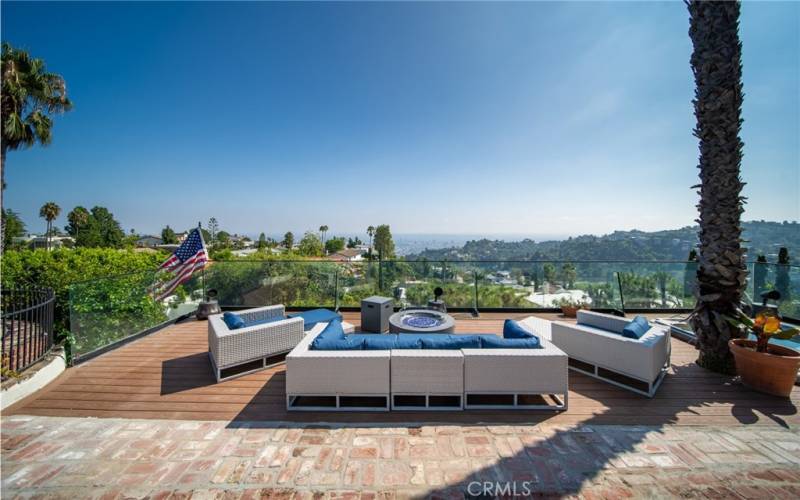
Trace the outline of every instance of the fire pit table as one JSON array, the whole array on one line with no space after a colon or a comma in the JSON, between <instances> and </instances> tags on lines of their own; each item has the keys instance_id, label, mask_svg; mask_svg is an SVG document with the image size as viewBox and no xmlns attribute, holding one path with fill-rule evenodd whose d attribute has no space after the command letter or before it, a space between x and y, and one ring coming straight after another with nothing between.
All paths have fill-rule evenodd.
<instances>
[{"instance_id":1,"label":"fire pit table","mask_svg":"<svg viewBox=\"0 0 800 500\"><path fill-rule=\"evenodd\" d=\"M389 319L391 333L450 333L454 332L455 322L453 318L447 314L438 311L425 309L408 309L392 314Z\"/></svg>"}]
</instances>

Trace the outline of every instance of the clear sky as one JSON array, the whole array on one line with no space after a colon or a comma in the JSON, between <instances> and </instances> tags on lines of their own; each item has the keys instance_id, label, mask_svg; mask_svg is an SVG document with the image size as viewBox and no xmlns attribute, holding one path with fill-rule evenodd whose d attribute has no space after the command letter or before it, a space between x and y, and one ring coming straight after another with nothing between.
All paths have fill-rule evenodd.
<instances>
[{"instance_id":1,"label":"clear sky","mask_svg":"<svg viewBox=\"0 0 800 500\"><path fill-rule=\"evenodd\" d=\"M67 212L76 205L106 205L127 229L155 233L166 224L182 229L214 215L229 232L300 232L327 224L332 234L361 231L370 224L389 223L397 233L481 233L558 234L603 233L618 229L665 229L693 224L696 214L697 150L691 101L693 94L687 12L682 2L654 3L334 4L290 3L2 3L2 39L45 59L50 69L65 76L75 110L57 118L52 146L8 153L6 206L19 211L32 231L45 227L37 208L53 200ZM800 3L744 3L740 32L744 47L744 164L746 219L795 220L800 219Z\"/></svg>"}]
</instances>

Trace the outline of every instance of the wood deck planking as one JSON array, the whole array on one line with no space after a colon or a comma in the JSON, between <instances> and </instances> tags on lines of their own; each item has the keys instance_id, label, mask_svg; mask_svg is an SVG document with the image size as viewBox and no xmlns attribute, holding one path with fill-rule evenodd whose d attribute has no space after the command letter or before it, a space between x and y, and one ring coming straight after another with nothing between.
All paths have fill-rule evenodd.
<instances>
[{"instance_id":1,"label":"wood deck planking","mask_svg":"<svg viewBox=\"0 0 800 500\"><path fill-rule=\"evenodd\" d=\"M162 330L69 370L42 391L12 407L4 413L44 415L239 421L252 420L276 422L385 423L429 422L458 424L493 423L577 423L662 425L668 423L682 425L732 425L746 423L781 425L800 423L795 404L800 398L800 390L795 389L791 400L783 400L751 391L722 376L705 371L694 364L696 353L692 345L673 339L672 370L654 399L645 398L574 372L570 372L570 409L565 413L485 410L462 412L397 412L385 413L287 412L285 408L285 368L283 364L216 385L207 357L207 323L190 321ZM506 315L488 313L474 319L465 314L456 314L458 333L500 333ZM345 313L345 320L358 325L358 313ZM547 319L563 319L554 314L546 314Z\"/></svg>"}]
</instances>

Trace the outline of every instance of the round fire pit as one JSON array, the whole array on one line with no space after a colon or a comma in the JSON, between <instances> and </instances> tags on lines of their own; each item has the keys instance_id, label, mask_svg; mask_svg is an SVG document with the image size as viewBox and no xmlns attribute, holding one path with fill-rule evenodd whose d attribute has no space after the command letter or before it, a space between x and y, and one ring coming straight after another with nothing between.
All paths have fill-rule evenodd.
<instances>
[{"instance_id":1,"label":"round fire pit","mask_svg":"<svg viewBox=\"0 0 800 500\"><path fill-rule=\"evenodd\" d=\"M450 333L454 332L455 322L451 316L438 311L422 309L410 309L395 313L389 317L390 328L390 332L395 333Z\"/></svg>"}]
</instances>

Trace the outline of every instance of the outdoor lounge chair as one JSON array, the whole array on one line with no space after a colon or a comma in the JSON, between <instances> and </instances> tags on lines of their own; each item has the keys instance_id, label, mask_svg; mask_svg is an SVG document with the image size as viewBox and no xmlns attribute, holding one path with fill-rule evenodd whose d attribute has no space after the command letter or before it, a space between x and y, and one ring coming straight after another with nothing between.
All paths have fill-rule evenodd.
<instances>
[{"instance_id":1,"label":"outdoor lounge chair","mask_svg":"<svg viewBox=\"0 0 800 500\"><path fill-rule=\"evenodd\" d=\"M653 397L661 383L670 365L670 355L671 347L669 330L662 325L653 324L639 339L626 338L621 334L624 327L629 323L631 319L584 310L577 312L577 324L557 321L552 323L552 342L568 355L570 369L574 370L642 395Z\"/></svg>"},{"instance_id":2,"label":"outdoor lounge chair","mask_svg":"<svg viewBox=\"0 0 800 500\"><path fill-rule=\"evenodd\" d=\"M281 355L291 351L304 337L304 321L301 317L285 318L285 309L283 305L270 306L240 311L235 313L244 320L246 327L230 330L224 321L222 313L208 317L208 335L209 355L218 382L253 372L282 361Z\"/></svg>"}]
</instances>

